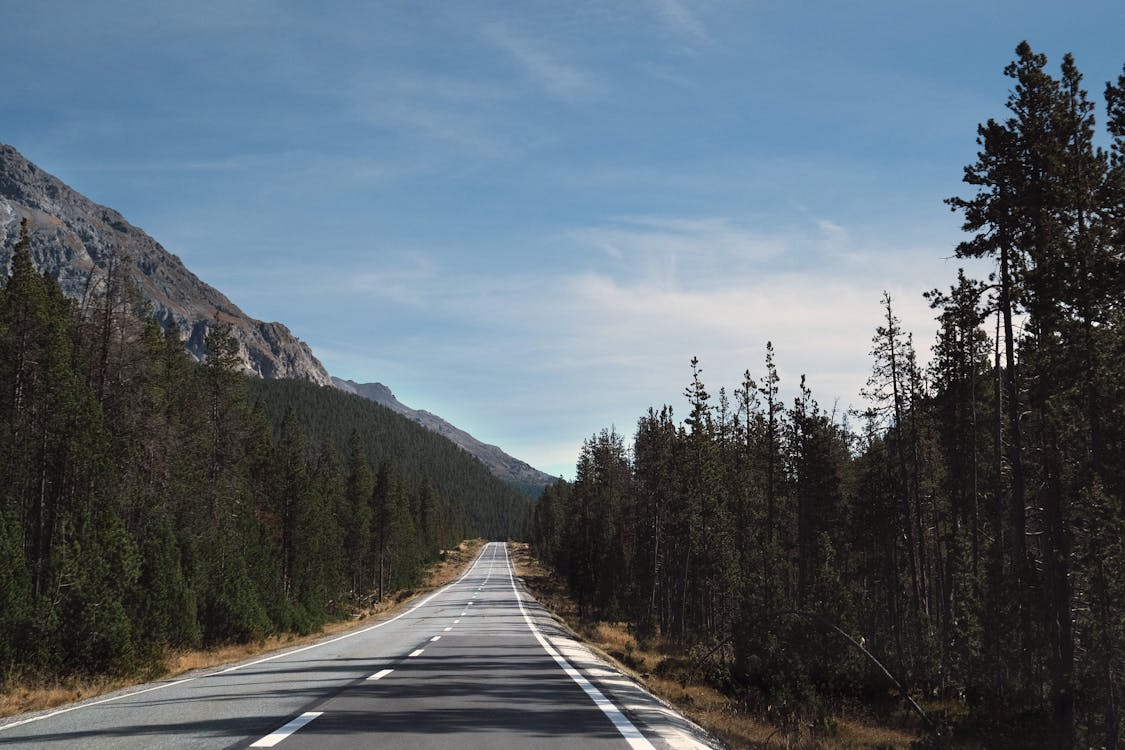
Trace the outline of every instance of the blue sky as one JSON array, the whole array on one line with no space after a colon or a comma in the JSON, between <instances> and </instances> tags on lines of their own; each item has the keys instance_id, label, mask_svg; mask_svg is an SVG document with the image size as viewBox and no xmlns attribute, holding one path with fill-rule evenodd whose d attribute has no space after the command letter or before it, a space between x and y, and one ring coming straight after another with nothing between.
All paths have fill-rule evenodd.
<instances>
[{"instance_id":1,"label":"blue sky","mask_svg":"<svg viewBox=\"0 0 1125 750\"><path fill-rule=\"evenodd\" d=\"M662 0L534 2L285 2L261 0L73 2L0 0L3 87L0 138L89 197L121 211L254 317L285 322L338 377L387 383L404 403L433 412L551 473L570 476L581 440L606 425L628 434L645 408L671 402L680 414L691 356L699 356L710 391L736 387L745 368L760 375L766 339L773 339L784 385L793 389L803 371L822 406L858 404L882 290L887 288L924 354L935 330L920 292L953 283L960 224L941 199L963 193L961 169L975 157L975 125L1002 113L1009 82L1001 73L1022 38L1049 56L1053 68L1072 50L1094 98L1125 63L1125 4L1119 2L758 2Z\"/></svg>"}]
</instances>

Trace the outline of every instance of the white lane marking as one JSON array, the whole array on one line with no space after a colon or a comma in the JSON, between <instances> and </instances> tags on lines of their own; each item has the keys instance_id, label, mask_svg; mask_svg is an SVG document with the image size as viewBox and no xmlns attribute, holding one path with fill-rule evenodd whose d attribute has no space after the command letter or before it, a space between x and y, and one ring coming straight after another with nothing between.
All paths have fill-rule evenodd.
<instances>
[{"instance_id":1,"label":"white lane marking","mask_svg":"<svg viewBox=\"0 0 1125 750\"><path fill-rule=\"evenodd\" d=\"M420 648L408 654L408 658L413 657L415 657L423 653L424 649Z\"/></svg>"},{"instance_id":2,"label":"white lane marking","mask_svg":"<svg viewBox=\"0 0 1125 750\"><path fill-rule=\"evenodd\" d=\"M435 642L438 640L440 640L441 636L439 635L434 635L430 640L431 642Z\"/></svg>"},{"instance_id":3,"label":"white lane marking","mask_svg":"<svg viewBox=\"0 0 1125 750\"><path fill-rule=\"evenodd\" d=\"M126 694L71 706L39 716L33 717L1 726L0 731L67 713L79 709L112 702L125 698L190 682L197 678L187 678L173 682L159 685Z\"/></svg>"},{"instance_id":4,"label":"white lane marking","mask_svg":"<svg viewBox=\"0 0 1125 750\"><path fill-rule=\"evenodd\" d=\"M272 747L276 745L322 714L324 712L306 712L292 720L274 732L264 737L253 743L250 747Z\"/></svg>"},{"instance_id":5,"label":"white lane marking","mask_svg":"<svg viewBox=\"0 0 1125 750\"><path fill-rule=\"evenodd\" d=\"M460 623L460 619L455 619L453 622L454 626L455 625Z\"/></svg>"},{"instance_id":6,"label":"white lane marking","mask_svg":"<svg viewBox=\"0 0 1125 750\"><path fill-rule=\"evenodd\" d=\"M462 617L466 616L467 612L468 611L463 611L460 616Z\"/></svg>"},{"instance_id":7,"label":"white lane marking","mask_svg":"<svg viewBox=\"0 0 1125 750\"><path fill-rule=\"evenodd\" d=\"M481 551L471 567L467 570L455 581L436 591L407 611L390 619L361 630L339 636L335 638L232 667L198 677L186 678L99 700L73 705L48 713L1 725L0 732L16 727L50 718L83 708L91 707L179 685L195 680L223 675L234 671L305 651L366 633L395 621L413 612L439 595L459 584L484 560L485 546ZM490 557L489 562L494 562Z\"/></svg>"},{"instance_id":8,"label":"white lane marking","mask_svg":"<svg viewBox=\"0 0 1125 750\"><path fill-rule=\"evenodd\" d=\"M546 639L540 632L526 611L515 584L506 546L504 550L510 584L520 611L527 625L538 642L572 680L576 682L613 724L618 731L632 748L648 750L655 750L654 746L626 716L600 691L564 658Z\"/></svg>"},{"instance_id":9,"label":"white lane marking","mask_svg":"<svg viewBox=\"0 0 1125 750\"><path fill-rule=\"evenodd\" d=\"M449 626L444 628L443 632L448 632L452 630L452 626Z\"/></svg>"},{"instance_id":10,"label":"white lane marking","mask_svg":"<svg viewBox=\"0 0 1125 750\"><path fill-rule=\"evenodd\" d=\"M367 681L374 681L379 680L393 672L393 669L389 668L385 668L367 678Z\"/></svg>"},{"instance_id":11,"label":"white lane marking","mask_svg":"<svg viewBox=\"0 0 1125 750\"><path fill-rule=\"evenodd\" d=\"M366 633L391 623L414 612L448 589L457 584L476 568L482 560L484 555L483 548L475 563L455 582L435 592L408 610L392 618L364 629L345 634L332 639L246 663L234 666L220 671L214 674L220 675L228 673L283 657L300 653L311 649L330 644Z\"/></svg>"}]
</instances>

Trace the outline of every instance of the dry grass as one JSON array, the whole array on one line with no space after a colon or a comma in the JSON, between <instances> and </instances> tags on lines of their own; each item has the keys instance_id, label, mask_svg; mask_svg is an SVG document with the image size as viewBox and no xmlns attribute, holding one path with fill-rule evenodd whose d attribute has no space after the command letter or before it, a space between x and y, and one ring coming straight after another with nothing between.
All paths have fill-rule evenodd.
<instances>
[{"instance_id":1,"label":"dry grass","mask_svg":"<svg viewBox=\"0 0 1125 750\"><path fill-rule=\"evenodd\" d=\"M567 596L564 584L530 554L527 544L510 544L511 555L518 574L542 605L559 617L588 644L604 654L648 688L733 748L812 750L906 749L920 737L916 734L850 716L835 716L836 732L832 737L789 737L763 716L746 710L734 699L693 675L690 661L681 649L665 642L639 643L624 623L581 621L575 603Z\"/></svg>"},{"instance_id":2,"label":"dry grass","mask_svg":"<svg viewBox=\"0 0 1125 750\"><path fill-rule=\"evenodd\" d=\"M247 659L276 650L312 643L325 637L372 624L388 617L415 599L458 578L485 543L480 539L463 542L458 548L445 551L444 559L430 567L426 572L423 585L416 589L396 592L371 606L357 611L348 619L328 623L318 632L302 636L295 634L274 635L253 643L233 644L206 650L167 650L158 664L141 674L119 678L72 676L45 678L21 672L13 672L0 679L0 718L22 713L53 708L67 703L100 695L162 677L169 678L194 670L210 668Z\"/></svg>"}]
</instances>

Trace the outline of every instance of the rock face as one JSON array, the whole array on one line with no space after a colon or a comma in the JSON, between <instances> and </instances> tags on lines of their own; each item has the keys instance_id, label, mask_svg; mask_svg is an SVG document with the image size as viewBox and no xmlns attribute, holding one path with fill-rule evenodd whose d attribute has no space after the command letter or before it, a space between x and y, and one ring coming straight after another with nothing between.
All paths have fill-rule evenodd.
<instances>
[{"instance_id":1,"label":"rock face","mask_svg":"<svg viewBox=\"0 0 1125 750\"><path fill-rule=\"evenodd\" d=\"M497 446L484 443L439 417L427 411L411 409L398 401L388 387L380 383L360 383L333 377L333 384L341 390L358 395L382 405L445 437L479 460L498 478L537 498L545 487L554 482L554 478L507 454Z\"/></svg>"},{"instance_id":2,"label":"rock face","mask_svg":"<svg viewBox=\"0 0 1125 750\"><path fill-rule=\"evenodd\" d=\"M177 256L168 252L148 234L128 223L118 212L92 202L30 162L10 146L0 145L0 272L7 274L14 244L18 241L21 219L28 218L31 232L31 253L37 268L57 279L65 294L79 300L98 287L112 266L123 263L131 265L133 280L152 307L153 313L166 329L176 328L192 356L202 359L206 334L217 320L231 325L245 370L261 377L303 379L322 385L331 385L330 376L305 343L301 342L282 324L251 319L219 291L205 283L188 270Z\"/></svg>"}]
</instances>

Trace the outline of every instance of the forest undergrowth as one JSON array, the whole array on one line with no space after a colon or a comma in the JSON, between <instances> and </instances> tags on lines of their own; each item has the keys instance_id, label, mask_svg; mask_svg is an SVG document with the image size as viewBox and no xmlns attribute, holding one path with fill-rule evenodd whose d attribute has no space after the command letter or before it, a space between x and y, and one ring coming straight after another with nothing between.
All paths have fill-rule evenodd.
<instances>
[{"instance_id":1,"label":"forest undergrowth","mask_svg":"<svg viewBox=\"0 0 1125 750\"><path fill-rule=\"evenodd\" d=\"M512 543L510 549L516 572L536 599L585 642L615 663L654 694L673 705L692 720L733 748L752 750L787 748L791 750L858 750L864 748L886 750L910 747L921 739L922 733L917 717L907 710L894 711L882 718L873 717L859 706L839 707L831 716L835 734L831 737L819 736L809 729L789 731L772 721L767 710L751 706L731 693L723 680L701 664L697 654L673 642L658 638L639 639L629 624L582 617L565 581L536 558L526 543ZM962 750L970 750L973 745L964 745Z\"/></svg>"}]
</instances>

